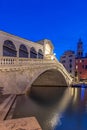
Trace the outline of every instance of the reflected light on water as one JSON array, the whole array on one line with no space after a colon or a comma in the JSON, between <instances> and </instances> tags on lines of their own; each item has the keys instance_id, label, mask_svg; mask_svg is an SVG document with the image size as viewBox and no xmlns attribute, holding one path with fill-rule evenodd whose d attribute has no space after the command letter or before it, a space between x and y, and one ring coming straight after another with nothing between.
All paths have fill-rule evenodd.
<instances>
[{"instance_id":1,"label":"reflected light on water","mask_svg":"<svg viewBox=\"0 0 87 130\"><path fill-rule=\"evenodd\" d=\"M72 99L76 100L77 89L69 87L51 87L42 87L44 88L39 87L35 87L35 90L33 87L34 92L37 92L34 94L39 94L42 99L41 101L40 98L33 98L32 96L28 96L22 95L23 96L18 96L17 99L16 107L13 116L13 118L19 118L24 117L35 116L40 124L43 130L61 130L58 128L63 126L63 121L65 117L64 114L69 106L69 105L72 101ZM49 101L48 99L45 104L45 101L48 97ZM49 102L52 101L51 103ZM53 102L52 100L53 98ZM70 130L69 128L68 130ZM66 119L65 120L66 122Z\"/></svg>"},{"instance_id":2,"label":"reflected light on water","mask_svg":"<svg viewBox=\"0 0 87 130\"><path fill-rule=\"evenodd\" d=\"M70 90L72 96L74 96L74 89L72 87Z\"/></svg>"},{"instance_id":3,"label":"reflected light on water","mask_svg":"<svg viewBox=\"0 0 87 130\"><path fill-rule=\"evenodd\" d=\"M84 98L85 90L85 88L81 88L81 100L85 99Z\"/></svg>"},{"instance_id":4,"label":"reflected light on water","mask_svg":"<svg viewBox=\"0 0 87 130\"><path fill-rule=\"evenodd\" d=\"M74 92L73 103L75 103L77 99L78 93L78 89L77 88L73 88L74 90Z\"/></svg>"},{"instance_id":5,"label":"reflected light on water","mask_svg":"<svg viewBox=\"0 0 87 130\"><path fill-rule=\"evenodd\" d=\"M61 121L63 111L64 112L68 105L72 97L71 94L71 88L67 88L60 102L58 103L57 108L56 110L58 111L53 112L53 114L51 118L50 119L52 120L49 120L50 125L51 123L52 128L55 128L56 124L57 126L62 124Z\"/></svg>"},{"instance_id":6,"label":"reflected light on water","mask_svg":"<svg viewBox=\"0 0 87 130\"><path fill-rule=\"evenodd\" d=\"M60 101L59 106L58 106L60 111L64 111L72 97L71 94L71 88L67 88L61 100Z\"/></svg>"},{"instance_id":7,"label":"reflected light on water","mask_svg":"<svg viewBox=\"0 0 87 130\"><path fill-rule=\"evenodd\" d=\"M60 118L61 120L62 115L61 117L61 114L55 114L55 115L50 122L50 123L53 129L54 128L55 128L56 125L61 125L62 124Z\"/></svg>"}]
</instances>

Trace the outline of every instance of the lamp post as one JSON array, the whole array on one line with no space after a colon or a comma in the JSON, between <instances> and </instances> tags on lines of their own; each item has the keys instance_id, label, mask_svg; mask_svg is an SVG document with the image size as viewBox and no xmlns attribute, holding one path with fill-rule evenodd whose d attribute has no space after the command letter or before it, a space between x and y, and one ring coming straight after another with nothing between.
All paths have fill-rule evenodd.
<instances>
[{"instance_id":1,"label":"lamp post","mask_svg":"<svg viewBox=\"0 0 87 130\"><path fill-rule=\"evenodd\" d=\"M53 53L52 57L51 55L51 60L54 60L55 58L56 53Z\"/></svg>"}]
</instances>

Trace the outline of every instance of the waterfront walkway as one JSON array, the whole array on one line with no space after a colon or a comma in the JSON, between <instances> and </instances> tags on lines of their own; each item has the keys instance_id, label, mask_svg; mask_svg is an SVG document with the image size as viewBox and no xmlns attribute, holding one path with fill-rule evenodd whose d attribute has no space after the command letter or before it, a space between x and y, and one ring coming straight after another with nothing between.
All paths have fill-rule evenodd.
<instances>
[{"instance_id":1,"label":"waterfront walkway","mask_svg":"<svg viewBox=\"0 0 87 130\"><path fill-rule=\"evenodd\" d=\"M0 95L0 130L42 130L38 122L35 117L29 117L25 118L13 119L7 120L8 118L7 117L9 113L9 112L11 109L16 99L16 95Z\"/></svg>"},{"instance_id":2,"label":"waterfront walkway","mask_svg":"<svg viewBox=\"0 0 87 130\"><path fill-rule=\"evenodd\" d=\"M39 124L35 118L36 117L30 117L28 118L13 119L11 120L0 121L0 130L42 130Z\"/></svg>"}]
</instances>

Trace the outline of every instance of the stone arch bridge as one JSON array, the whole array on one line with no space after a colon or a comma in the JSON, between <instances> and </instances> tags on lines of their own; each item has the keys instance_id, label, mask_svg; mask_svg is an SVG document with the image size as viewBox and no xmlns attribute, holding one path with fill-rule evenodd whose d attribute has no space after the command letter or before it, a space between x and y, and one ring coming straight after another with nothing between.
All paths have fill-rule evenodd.
<instances>
[{"instance_id":1,"label":"stone arch bridge","mask_svg":"<svg viewBox=\"0 0 87 130\"><path fill-rule=\"evenodd\" d=\"M55 58L54 60L50 59L35 59L25 58L7 57L0 57L0 88L1 88L3 93L12 93L17 94L24 93L29 90L29 88L33 85L44 85L53 86L51 85L60 86L70 86L72 83L72 77L70 77L70 75L65 69L61 63L59 63Z\"/></svg>"}]
</instances>

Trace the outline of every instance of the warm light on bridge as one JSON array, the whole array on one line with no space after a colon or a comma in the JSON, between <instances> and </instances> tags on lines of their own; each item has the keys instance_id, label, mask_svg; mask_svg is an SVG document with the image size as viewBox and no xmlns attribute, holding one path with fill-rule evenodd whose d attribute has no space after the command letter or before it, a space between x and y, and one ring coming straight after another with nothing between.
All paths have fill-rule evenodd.
<instances>
[{"instance_id":1,"label":"warm light on bridge","mask_svg":"<svg viewBox=\"0 0 87 130\"><path fill-rule=\"evenodd\" d=\"M51 56L51 60L54 60L55 58L56 53L55 53Z\"/></svg>"}]
</instances>

